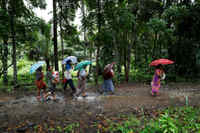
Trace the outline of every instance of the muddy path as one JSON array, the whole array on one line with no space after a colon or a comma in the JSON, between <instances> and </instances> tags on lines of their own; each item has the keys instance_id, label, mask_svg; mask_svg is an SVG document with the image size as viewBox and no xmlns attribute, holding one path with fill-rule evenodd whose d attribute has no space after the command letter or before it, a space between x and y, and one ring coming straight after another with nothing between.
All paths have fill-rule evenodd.
<instances>
[{"instance_id":1,"label":"muddy path","mask_svg":"<svg viewBox=\"0 0 200 133\"><path fill-rule=\"evenodd\" d=\"M152 97L150 94L150 87L148 84L138 83L131 83L127 84L121 84L116 87L116 93L113 95L100 95L93 87L87 90L88 97L84 98L79 96L77 99L72 99L68 94L61 91L57 91L57 101L38 102L35 96L35 93L23 93L23 95L18 95L14 94L10 95L2 94L0 96L0 131L7 131L8 128L14 129L20 123L41 123L45 121L56 120L58 123L64 120L68 122L76 122L76 121L84 123L85 128L88 128L88 125L92 125L91 121L92 122L96 119L98 115L108 116L112 116L121 114L126 113L137 113L138 108L153 110L161 108L165 108L171 106L184 106L186 103L186 96L188 99L188 105L199 105L200 93L200 84L190 84L182 83L176 84L171 83L167 85L162 86L160 91L160 95L156 97Z\"/></svg>"}]
</instances>

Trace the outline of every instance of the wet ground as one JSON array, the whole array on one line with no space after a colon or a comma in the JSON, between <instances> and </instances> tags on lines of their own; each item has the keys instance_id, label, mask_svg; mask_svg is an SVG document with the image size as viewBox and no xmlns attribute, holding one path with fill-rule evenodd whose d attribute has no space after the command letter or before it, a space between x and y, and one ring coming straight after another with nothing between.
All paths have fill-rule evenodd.
<instances>
[{"instance_id":1,"label":"wet ground","mask_svg":"<svg viewBox=\"0 0 200 133\"><path fill-rule=\"evenodd\" d=\"M95 87L91 88L87 90L87 97L80 97L73 99L70 97L68 92L63 93L61 90L56 93L57 97L56 101L51 100L47 101L38 101L35 96L35 92L30 94L29 92L21 94L0 94L0 131L5 131L9 128L15 128L20 123L26 122L33 123L38 123L49 120L57 120L58 123L60 119L64 119L67 121L78 121L84 123L87 129L90 124L98 115L111 116L126 113L134 113L140 108L147 109L156 109L163 108L171 106L183 106L187 104L192 105L199 105L200 91L200 84L172 83L162 86L159 96L153 98L150 94L150 87L148 84L138 83L131 83L127 84L121 84L116 87L116 93L113 95L101 95L96 91Z\"/></svg>"}]
</instances>

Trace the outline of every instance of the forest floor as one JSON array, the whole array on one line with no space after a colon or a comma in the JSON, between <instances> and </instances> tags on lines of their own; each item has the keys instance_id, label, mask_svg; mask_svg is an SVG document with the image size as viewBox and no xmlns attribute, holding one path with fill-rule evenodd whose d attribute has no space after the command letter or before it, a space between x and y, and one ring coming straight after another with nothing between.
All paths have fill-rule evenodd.
<instances>
[{"instance_id":1,"label":"forest floor","mask_svg":"<svg viewBox=\"0 0 200 133\"><path fill-rule=\"evenodd\" d=\"M73 99L69 96L69 92L64 93L61 91L56 92L57 96L57 101L38 102L35 97L36 91L31 92L27 91L22 93L16 92L9 94L0 93L0 131L7 132L16 132L22 130L22 132L26 130L30 127L36 125L45 123L49 123L49 125L61 125L79 122L82 132L92 133L96 131L93 130L94 123L98 121L100 117L113 117L125 114L137 114L142 110L147 112L166 108L172 106L184 106L186 103L186 97L188 97L189 105L193 105L198 106L200 103L199 101L200 97L200 84L184 83L169 83L161 87L159 96L153 97L150 93L151 89L149 84L141 83L129 83L127 84L121 84L116 87L116 91L114 95L101 95L97 93L95 87L92 87L86 90L88 95L86 98L78 97L78 99ZM24 129L17 130L21 127ZM28 123L29 126L25 127Z\"/></svg>"}]
</instances>

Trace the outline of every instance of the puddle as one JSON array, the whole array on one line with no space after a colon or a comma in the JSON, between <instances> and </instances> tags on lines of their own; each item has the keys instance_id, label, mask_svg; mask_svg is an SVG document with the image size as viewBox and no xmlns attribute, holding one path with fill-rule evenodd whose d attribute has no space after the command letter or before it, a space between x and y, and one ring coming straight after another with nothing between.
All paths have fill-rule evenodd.
<instances>
[{"instance_id":1,"label":"puddle","mask_svg":"<svg viewBox=\"0 0 200 133\"><path fill-rule=\"evenodd\" d=\"M81 101L90 102L94 102L100 100L100 98L99 94L95 93L94 93L89 92L85 94L88 95L86 97L82 97L82 96L77 97L77 101Z\"/></svg>"},{"instance_id":2,"label":"puddle","mask_svg":"<svg viewBox=\"0 0 200 133\"><path fill-rule=\"evenodd\" d=\"M51 103L49 102L54 101L52 100L47 101L43 98L41 98L40 101L38 101L35 95L30 95L32 96L26 96L16 99L9 99L7 102L10 104L24 104L22 103L31 104L40 104L42 102ZM64 95L57 94L56 97L56 102L65 102L65 98ZM49 98L49 99L53 99L50 95Z\"/></svg>"},{"instance_id":3,"label":"puddle","mask_svg":"<svg viewBox=\"0 0 200 133\"><path fill-rule=\"evenodd\" d=\"M38 101L35 95L33 95L21 97L16 98L12 97L5 97L0 99L0 103L6 103L11 105L16 104L16 105L19 104L32 104L36 105L41 103L45 103L49 104L54 103L66 103L66 101L71 101L73 100L69 98L71 97L68 97L61 93L56 93L56 100L54 101L52 96L48 96L49 100L46 101L44 98L41 98L40 101ZM88 96L84 97L80 96L74 101L79 102L77 101L82 102L84 102L82 101L90 103L91 102L95 102L100 100L100 95L97 93L96 93L89 92L85 94Z\"/></svg>"}]
</instances>

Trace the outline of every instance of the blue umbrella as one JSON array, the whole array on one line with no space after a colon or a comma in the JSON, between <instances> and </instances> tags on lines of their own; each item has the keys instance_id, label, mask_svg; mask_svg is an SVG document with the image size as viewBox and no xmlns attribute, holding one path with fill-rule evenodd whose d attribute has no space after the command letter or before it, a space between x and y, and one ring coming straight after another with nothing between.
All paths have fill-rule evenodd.
<instances>
[{"instance_id":1,"label":"blue umbrella","mask_svg":"<svg viewBox=\"0 0 200 133\"><path fill-rule=\"evenodd\" d=\"M44 65L45 63L45 61L38 61L38 62L32 65L30 69L30 74L34 73L39 67Z\"/></svg>"}]
</instances>

